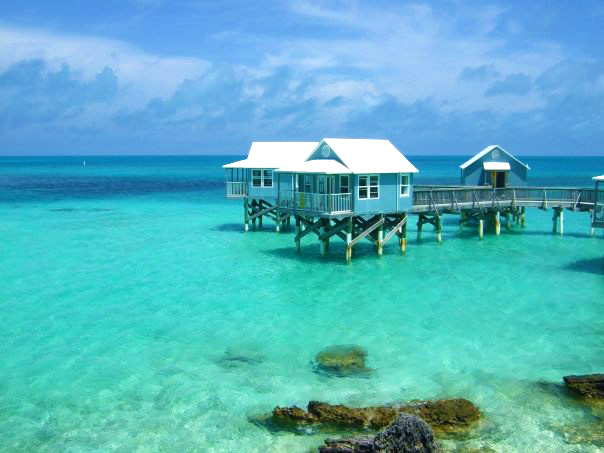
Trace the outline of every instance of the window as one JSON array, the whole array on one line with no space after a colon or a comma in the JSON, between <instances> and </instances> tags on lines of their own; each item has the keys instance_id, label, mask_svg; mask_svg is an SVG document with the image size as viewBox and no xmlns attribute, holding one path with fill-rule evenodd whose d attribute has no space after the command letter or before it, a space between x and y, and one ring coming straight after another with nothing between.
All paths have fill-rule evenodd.
<instances>
[{"instance_id":1,"label":"window","mask_svg":"<svg viewBox=\"0 0 604 453\"><path fill-rule=\"evenodd\" d=\"M272 170L263 170L263 186L266 187L272 187L273 185L273 175Z\"/></svg>"},{"instance_id":2,"label":"window","mask_svg":"<svg viewBox=\"0 0 604 453\"><path fill-rule=\"evenodd\" d=\"M253 171L252 169L252 186L255 187L261 187L262 185L262 172L263 171L254 169Z\"/></svg>"},{"instance_id":3,"label":"window","mask_svg":"<svg viewBox=\"0 0 604 453\"><path fill-rule=\"evenodd\" d=\"M252 187L273 187L273 171L269 169L270 170L264 169L252 169Z\"/></svg>"},{"instance_id":4,"label":"window","mask_svg":"<svg viewBox=\"0 0 604 453\"><path fill-rule=\"evenodd\" d=\"M320 176L318 177L319 189L319 193L324 194L325 192L325 178L324 176Z\"/></svg>"},{"instance_id":5,"label":"window","mask_svg":"<svg viewBox=\"0 0 604 453\"><path fill-rule=\"evenodd\" d=\"M358 199L375 199L379 198L379 175L359 175L359 180Z\"/></svg>"},{"instance_id":6,"label":"window","mask_svg":"<svg viewBox=\"0 0 604 453\"><path fill-rule=\"evenodd\" d=\"M401 174L400 177L400 196L408 196L409 194L409 175L407 174Z\"/></svg>"},{"instance_id":7,"label":"window","mask_svg":"<svg viewBox=\"0 0 604 453\"><path fill-rule=\"evenodd\" d=\"M341 175L340 178L340 193L343 194L350 193L349 180L349 176L347 175Z\"/></svg>"},{"instance_id":8,"label":"window","mask_svg":"<svg viewBox=\"0 0 604 453\"><path fill-rule=\"evenodd\" d=\"M312 190L312 176L310 175L305 175L304 178L304 192L310 193Z\"/></svg>"}]
</instances>

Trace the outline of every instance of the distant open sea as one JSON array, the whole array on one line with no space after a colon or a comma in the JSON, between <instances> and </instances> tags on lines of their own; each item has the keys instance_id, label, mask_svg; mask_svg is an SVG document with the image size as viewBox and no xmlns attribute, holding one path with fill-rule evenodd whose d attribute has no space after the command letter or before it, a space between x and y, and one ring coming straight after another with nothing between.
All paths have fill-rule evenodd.
<instances>
[{"instance_id":1,"label":"distant open sea","mask_svg":"<svg viewBox=\"0 0 604 453\"><path fill-rule=\"evenodd\" d=\"M92 451L309 452L328 436L324 433L271 432L249 422L248 417L269 412L275 406L306 405L310 399L355 406L459 396L473 401L485 413L482 425L467 438L443 440L445 451L459 452L488 447L497 452L597 452L604 447L588 437L595 417L589 408L568 400L558 385L564 375L604 372L604 241L601 229L590 239L588 214L566 211L564 237L551 234L551 212L527 208L527 227L503 231L497 238L488 228L483 242L469 226L460 234L456 216L445 216L442 245L436 242L430 227L417 242L412 216L407 255L402 257L396 244L390 242L379 259L369 243L356 246L352 265L345 264L343 241L333 240L328 256L320 257L318 241L307 236L296 254L292 230L276 234L267 220L262 230L242 232L242 202L225 200L222 164L239 159L235 156L219 157L74 157L0 158L0 451ZM522 157L530 166L530 185L594 187L590 177L604 173L604 157ZM329 377L314 373L310 363L317 351L336 344L357 344L368 350L368 366L376 370L369 378ZM409 156L420 172L415 183L457 184L462 157ZM229 356L250 357L249 361L230 361Z\"/></svg>"}]
</instances>

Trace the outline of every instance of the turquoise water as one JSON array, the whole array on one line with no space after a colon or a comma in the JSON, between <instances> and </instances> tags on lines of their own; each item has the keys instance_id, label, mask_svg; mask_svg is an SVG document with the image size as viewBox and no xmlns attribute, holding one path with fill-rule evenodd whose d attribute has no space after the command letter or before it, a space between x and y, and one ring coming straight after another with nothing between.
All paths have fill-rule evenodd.
<instances>
[{"instance_id":1,"label":"turquoise water","mask_svg":"<svg viewBox=\"0 0 604 453\"><path fill-rule=\"evenodd\" d=\"M604 239L588 237L588 214L565 212L565 237L551 235L551 212L528 209L526 230L516 226L496 237L489 229L481 243L471 227L460 233L454 217L447 217L441 245L427 227L420 242L410 228L407 256L401 256L393 242L378 259L369 243L357 247L352 265L345 265L342 241L333 241L328 257L321 257L316 239L304 239L301 254L295 253L292 231L275 235L268 221L262 231L241 232L242 204L224 199L221 164L231 158L107 158L68 158L0 158L0 451L102 451L305 452L322 443L325 434L272 433L249 422L248 417L270 411L275 405L304 405L311 399L358 405L443 397L468 397L486 414L482 426L468 439L444 441L450 451L488 446L496 451L600 451L591 442L576 443L564 433L591 422L591 411L566 399L557 386L563 375L604 371ZM591 176L604 173L604 158L528 159L533 184L591 186ZM313 372L309 362L320 349L336 344L359 344L368 350L368 365L377 371L369 378L330 378ZM411 159L422 172L417 182L456 183L460 158L423 158ZM249 362L224 362L225 354L249 356Z\"/></svg>"}]
</instances>

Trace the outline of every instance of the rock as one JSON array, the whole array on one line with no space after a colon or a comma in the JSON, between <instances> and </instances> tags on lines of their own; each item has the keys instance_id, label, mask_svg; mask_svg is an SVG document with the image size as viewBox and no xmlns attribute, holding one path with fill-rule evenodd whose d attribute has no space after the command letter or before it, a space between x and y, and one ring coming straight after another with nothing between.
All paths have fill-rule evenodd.
<instances>
[{"instance_id":1,"label":"rock","mask_svg":"<svg viewBox=\"0 0 604 453\"><path fill-rule=\"evenodd\" d=\"M336 439L329 439L325 440L325 446L319 447L319 453L375 453L374 444L374 437L362 437L360 438Z\"/></svg>"},{"instance_id":2,"label":"rock","mask_svg":"<svg viewBox=\"0 0 604 453\"><path fill-rule=\"evenodd\" d=\"M352 408L342 405L333 405L326 403L314 401L309 402L307 412L295 406L285 408L277 407L272 411L271 424L288 428L295 427L299 428L310 425L321 425L334 428L346 428L379 430L391 424L400 413L414 415L423 419L435 432L442 433L465 431L480 419L481 413L470 401L463 399L444 399L442 400L413 402L405 405L381 406L376 406L360 408Z\"/></svg>"},{"instance_id":3,"label":"rock","mask_svg":"<svg viewBox=\"0 0 604 453\"><path fill-rule=\"evenodd\" d=\"M434 437L431 428L423 421L414 415L401 414L382 432L373 437L367 437L343 439L335 440L329 439L325 441L325 446L319 448L319 453L431 453L437 451L434 441Z\"/></svg>"},{"instance_id":4,"label":"rock","mask_svg":"<svg viewBox=\"0 0 604 453\"><path fill-rule=\"evenodd\" d=\"M582 397L588 399L604 399L604 374L591 374L593 375L564 376L563 379L567 387L572 391Z\"/></svg>"},{"instance_id":5,"label":"rock","mask_svg":"<svg viewBox=\"0 0 604 453\"><path fill-rule=\"evenodd\" d=\"M325 349L321 351L315 356L314 365L317 372L327 373L331 375L342 376L346 376L365 373L371 371L365 365L365 361L367 354L365 350L359 346L351 345L337 345Z\"/></svg>"},{"instance_id":6,"label":"rock","mask_svg":"<svg viewBox=\"0 0 604 453\"><path fill-rule=\"evenodd\" d=\"M382 432L377 435L374 440L374 451L382 453L432 453L437 451L432 430L426 422L415 416L406 414L402 414L397 417L395 421Z\"/></svg>"},{"instance_id":7,"label":"rock","mask_svg":"<svg viewBox=\"0 0 604 453\"><path fill-rule=\"evenodd\" d=\"M226 369L237 368L244 366L252 366L261 364L264 360L265 356L255 350L239 349L229 349L225 350L223 355L215 360L216 364Z\"/></svg>"},{"instance_id":8,"label":"rock","mask_svg":"<svg viewBox=\"0 0 604 453\"><path fill-rule=\"evenodd\" d=\"M604 423L601 419L599 422L591 422L585 421L584 423L568 424L556 427L555 428L564 438L565 442L569 444L592 445L599 447L604 447Z\"/></svg>"}]
</instances>

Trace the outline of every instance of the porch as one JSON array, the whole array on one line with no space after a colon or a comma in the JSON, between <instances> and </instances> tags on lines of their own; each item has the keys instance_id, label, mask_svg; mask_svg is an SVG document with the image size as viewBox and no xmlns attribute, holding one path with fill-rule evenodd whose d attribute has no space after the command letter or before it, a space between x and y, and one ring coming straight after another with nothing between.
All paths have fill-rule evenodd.
<instances>
[{"instance_id":1,"label":"porch","mask_svg":"<svg viewBox=\"0 0 604 453\"><path fill-rule=\"evenodd\" d=\"M280 190L277 203L278 208L283 211L298 212L306 214L329 216L334 216L350 214L352 211L352 193L329 194L308 192L301 192L289 190Z\"/></svg>"}]
</instances>

